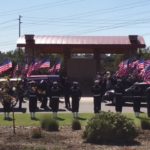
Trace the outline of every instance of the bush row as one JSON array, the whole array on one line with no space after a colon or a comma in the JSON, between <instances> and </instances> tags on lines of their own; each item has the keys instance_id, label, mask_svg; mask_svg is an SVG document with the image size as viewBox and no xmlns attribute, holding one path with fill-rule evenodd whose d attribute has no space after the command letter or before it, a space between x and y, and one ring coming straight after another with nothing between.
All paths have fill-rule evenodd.
<instances>
[{"instance_id":1,"label":"bush row","mask_svg":"<svg viewBox=\"0 0 150 150\"><path fill-rule=\"evenodd\" d=\"M138 135L138 130L136 127L134 122L130 119L123 115L119 113L107 112L101 112L93 117L88 121L84 131L83 133L83 137L87 142L102 143L121 142L125 143L126 142L132 142ZM40 123L41 123L41 128L47 131L59 131L59 124L57 120L52 118L49 118L49 116L43 116ZM80 130L81 128L81 124L79 120L78 119L74 119L72 122L72 130ZM142 120L141 121L141 127L144 129L150 129L150 120L148 119L144 119ZM32 137L35 138L40 138L41 136L41 132L40 128L36 128L32 130Z\"/></svg>"},{"instance_id":2,"label":"bush row","mask_svg":"<svg viewBox=\"0 0 150 150\"><path fill-rule=\"evenodd\" d=\"M87 125L83 134L83 138L84 138L89 142L99 143L108 142L108 143L113 142L126 142L133 141L138 135L138 131L133 121L126 117L127 116L122 115L119 113L105 112L101 112L101 113L92 118L88 121Z\"/></svg>"}]
</instances>

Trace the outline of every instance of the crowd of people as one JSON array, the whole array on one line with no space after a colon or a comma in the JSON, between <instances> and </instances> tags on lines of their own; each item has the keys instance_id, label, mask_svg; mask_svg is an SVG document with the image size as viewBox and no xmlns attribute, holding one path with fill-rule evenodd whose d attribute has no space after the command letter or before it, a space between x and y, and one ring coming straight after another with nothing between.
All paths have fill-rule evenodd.
<instances>
[{"instance_id":1,"label":"crowd of people","mask_svg":"<svg viewBox=\"0 0 150 150\"><path fill-rule=\"evenodd\" d=\"M0 95L0 99L3 105L4 114L4 118L5 120L9 120L10 118L9 114L12 110L12 109L18 102L18 106L20 110L25 97L29 100L29 110L31 117L31 119L36 119L36 118L35 114L38 109L48 110L52 110L54 119L55 118L57 118L57 113L59 109L59 107L60 97L64 96L66 109L72 111L73 115L74 118L78 117L79 107L79 103L82 93L78 82L74 81L72 82L71 83L67 77L64 77L61 82L59 81L40 80L38 82L33 80L29 81L22 80L17 83L16 85L12 85L12 84L9 80L5 83L1 85ZM38 104L37 106L38 100L40 103L40 108L38 108ZM71 100L70 102L70 98L71 96Z\"/></svg>"},{"instance_id":2,"label":"crowd of people","mask_svg":"<svg viewBox=\"0 0 150 150\"><path fill-rule=\"evenodd\" d=\"M139 83L143 82L140 78L136 78L136 76L133 76L129 74L130 75L122 77L118 77L114 74L115 75L110 74L110 72L106 72L106 74L102 75L101 75L98 73L96 77L95 84L93 87L94 99L94 112L96 113L100 111L101 109L101 105L102 99L104 94L107 90L114 89L115 101L115 111L121 113L123 108L124 102L125 102L124 99L125 90L133 85L134 83L139 82ZM130 92L132 96L133 107L133 111L134 111L136 117L139 117L143 93L142 92L143 90L141 86L135 86L135 87L130 89ZM150 116L150 82L149 84L148 82L144 84L147 84L146 88L144 92L145 94L145 101L147 105L147 114L149 118Z\"/></svg>"},{"instance_id":3,"label":"crowd of people","mask_svg":"<svg viewBox=\"0 0 150 150\"><path fill-rule=\"evenodd\" d=\"M59 108L60 97L63 96L65 101L65 108L73 112L73 117L76 118L78 117L80 99L82 95L82 91L77 81L70 81L68 77L64 75L59 82L57 81L41 80L37 82L33 80L30 81L24 80L19 81L15 86L10 84L12 83L9 81L2 85L1 86L0 95L0 99L3 105L4 109L4 119L7 120L10 118L9 114L12 110L12 106L13 107L19 102L18 106L21 110L24 99L24 97L27 97L29 101L29 110L31 115L31 119L36 119L36 115L35 114L38 108L37 105L38 100L40 103L40 109L42 109L46 110L51 109L53 113L53 117L57 119L57 115ZM131 76L129 76L125 78L119 78L107 71L106 73L102 75L103 74L97 73L96 75L93 86L91 88L91 93L93 97L93 102L94 106L93 110L95 114L99 113L101 110L101 104L103 100L103 96L107 90L114 89L115 91L115 97L116 101L115 108L116 112L122 112L123 104L124 102L122 97L126 88L130 87L133 83L137 82L137 79L136 79ZM132 92L133 92L133 109L135 113L136 117L138 117L140 112L141 97L139 88L135 88ZM148 108L150 107L150 87L146 90L147 96L147 100ZM148 109L148 116L150 117L150 109Z\"/></svg>"}]
</instances>

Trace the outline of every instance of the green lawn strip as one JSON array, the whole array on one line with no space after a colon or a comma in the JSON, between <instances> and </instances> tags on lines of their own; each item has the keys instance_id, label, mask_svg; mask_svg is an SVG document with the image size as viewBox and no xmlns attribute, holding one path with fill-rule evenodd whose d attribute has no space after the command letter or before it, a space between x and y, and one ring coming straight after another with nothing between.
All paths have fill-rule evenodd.
<instances>
[{"instance_id":1,"label":"green lawn strip","mask_svg":"<svg viewBox=\"0 0 150 150\"><path fill-rule=\"evenodd\" d=\"M50 113L36 113L36 115L37 119L40 119L38 120L31 120L30 118L30 114L17 114L16 112L15 116L15 120L16 126L40 126L40 121L39 121L42 117L42 116L46 116L45 115L49 117L50 119L52 116L52 114ZM58 118L57 120L59 121L59 125L62 126L67 125L71 125L73 117L72 119L72 113L58 113ZM79 121L80 119L81 125L86 125L87 121L95 114L89 113L81 113L80 116ZM12 121L9 121L3 120L3 114L0 114L0 126L10 126L12 125Z\"/></svg>"},{"instance_id":2,"label":"green lawn strip","mask_svg":"<svg viewBox=\"0 0 150 150\"><path fill-rule=\"evenodd\" d=\"M125 117L126 116L132 120L133 120L137 127L141 127L141 120L148 120L146 119L150 120L150 118L148 118L146 113L142 113L141 112L140 117L136 118L134 114L135 113L124 113Z\"/></svg>"},{"instance_id":3,"label":"green lawn strip","mask_svg":"<svg viewBox=\"0 0 150 150\"><path fill-rule=\"evenodd\" d=\"M15 116L16 127L17 126L40 126L40 121L39 121L43 116L47 115L50 119L52 117L52 113L36 113L36 116L39 120L31 120L30 118L30 114L20 114L16 113ZM60 126L71 125L73 119L72 117L72 113L58 113L58 118L59 124ZM134 115L134 113L123 113L123 115L127 116L129 118L134 121L137 127L141 127L141 120L144 119L149 119L145 113L140 114L140 117L138 118L137 119ZM95 115L92 113L80 113L80 116L79 121L80 121L82 126L85 126L88 120L93 116ZM9 121L3 120L3 114L0 114L0 126L12 126L12 121Z\"/></svg>"}]
</instances>

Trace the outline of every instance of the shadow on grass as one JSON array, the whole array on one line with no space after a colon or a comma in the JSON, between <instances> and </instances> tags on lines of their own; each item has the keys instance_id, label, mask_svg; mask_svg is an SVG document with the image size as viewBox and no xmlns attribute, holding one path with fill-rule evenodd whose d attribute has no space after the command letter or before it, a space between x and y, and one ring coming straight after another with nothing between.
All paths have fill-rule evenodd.
<instances>
[{"instance_id":1,"label":"shadow on grass","mask_svg":"<svg viewBox=\"0 0 150 150\"><path fill-rule=\"evenodd\" d=\"M13 108L14 112L19 112L26 113L27 109L25 108ZM0 112L4 112L4 109L2 108L0 108Z\"/></svg>"},{"instance_id":2,"label":"shadow on grass","mask_svg":"<svg viewBox=\"0 0 150 150\"><path fill-rule=\"evenodd\" d=\"M13 118L9 117L8 118L4 118L5 121L13 121Z\"/></svg>"},{"instance_id":3,"label":"shadow on grass","mask_svg":"<svg viewBox=\"0 0 150 150\"><path fill-rule=\"evenodd\" d=\"M35 111L37 112L52 112L52 109L50 108L44 109L40 109L40 108ZM67 110L64 109L59 109L58 112L63 112Z\"/></svg>"},{"instance_id":4,"label":"shadow on grass","mask_svg":"<svg viewBox=\"0 0 150 150\"><path fill-rule=\"evenodd\" d=\"M139 121L140 119L141 124L141 128L144 130L150 130L150 118L146 117L142 118L144 117L138 117Z\"/></svg>"},{"instance_id":5,"label":"shadow on grass","mask_svg":"<svg viewBox=\"0 0 150 150\"><path fill-rule=\"evenodd\" d=\"M66 119L58 117L56 119L59 121L64 121Z\"/></svg>"},{"instance_id":6,"label":"shadow on grass","mask_svg":"<svg viewBox=\"0 0 150 150\"><path fill-rule=\"evenodd\" d=\"M85 118L81 117L77 117L78 120L88 120Z\"/></svg>"}]
</instances>

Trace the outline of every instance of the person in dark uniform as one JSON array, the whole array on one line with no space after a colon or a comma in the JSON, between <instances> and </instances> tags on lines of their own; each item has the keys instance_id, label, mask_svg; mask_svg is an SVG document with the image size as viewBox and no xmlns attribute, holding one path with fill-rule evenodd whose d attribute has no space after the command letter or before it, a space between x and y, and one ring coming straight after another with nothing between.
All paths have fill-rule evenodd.
<instances>
[{"instance_id":1,"label":"person in dark uniform","mask_svg":"<svg viewBox=\"0 0 150 150\"><path fill-rule=\"evenodd\" d=\"M150 116L150 88L149 86L146 90L146 95L147 109L147 114L149 118Z\"/></svg>"},{"instance_id":2,"label":"person in dark uniform","mask_svg":"<svg viewBox=\"0 0 150 150\"><path fill-rule=\"evenodd\" d=\"M61 91L60 87L59 86L57 81L54 81L52 86L51 89L51 109L52 107L53 117L56 118L57 118L57 114L59 107L59 99Z\"/></svg>"},{"instance_id":3,"label":"person in dark uniform","mask_svg":"<svg viewBox=\"0 0 150 150\"><path fill-rule=\"evenodd\" d=\"M72 110L73 116L74 118L78 118L79 107L79 103L81 96L81 90L79 86L79 83L77 82L73 82L73 84L70 90L70 94L72 99Z\"/></svg>"},{"instance_id":4,"label":"person in dark uniform","mask_svg":"<svg viewBox=\"0 0 150 150\"><path fill-rule=\"evenodd\" d=\"M35 114L35 113L37 110L37 87L35 81L32 81L29 83L30 85L28 93L29 92L28 94L29 98L29 110L31 115L31 119L33 120L36 119Z\"/></svg>"},{"instance_id":5,"label":"person in dark uniform","mask_svg":"<svg viewBox=\"0 0 150 150\"><path fill-rule=\"evenodd\" d=\"M23 96L25 97L23 98L27 97L28 91L28 82L26 78L23 78L22 80L22 84L24 92ZM25 99L24 101L23 99L23 103L26 103Z\"/></svg>"},{"instance_id":6,"label":"person in dark uniform","mask_svg":"<svg viewBox=\"0 0 150 150\"><path fill-rule=\"evenodd\" d=\"M71 109L70 100L70 90L71 84L68 78L66 77L64 82L63 89L64 96L65 100L65 106L69 111Z\"/></svg>"},{"instance_id":7,"label":"person in dark uniform","mask_svg":"<svg viewBox=\"0 0 150 150\"><path fill-rule=\"evenodd\" d=\"M47 83L47 93L46 91L49 101L48 107L49 105L50 109L52 107L51 102L51 89L53 85L53 81L52 81L49 79Z\"/></svg>"},{"instance_id":8,"label":"person in dark uniform","mask_svg":"<svg viewBox=\"0 0 150 150\"><path fill-rule=\"evenodd\" d=\"M23 108L22 107L22 104L24 95L24 91L22 82L19 82L17 85L17 98L19 102L19 109Z\"/></svg>"},{"instance_id":9,"label":"person in dark uniform","mask_svg":"<svg viewBox=\"0 0 150 150\"><path fill-rule=\"evenodd\" d=\"M116 101L115 108L116 112L120 112L121 113L122 112L123 102L122 95L123 97L124 90L123 86L122 81L123 80L119 79L118 78L117 83L114 88L115 92L115 97Z\"/></svg>"},{"instance_id":10,"label":"person in dark uniform","mask_svg":"<svg viewBox=\"0 0 150 150\"><path fill-rule=\"evenodd\" d=\"M101 99L102 101L101 92L101 87L98 80L96 80L95 79L94 84L92 88L92 91L94 99L94 111L95 115L97 112L98 114L101 109Z\"/></svg>"},{"instance_id":11,"label":"person in dark uniform","mask_svg":"<svg viewBox=\"0 0 150 150\"><path fill-rule=\"evenodd\" d=\"M133 93L132 91L133 95L133 109L136 117L139 117L140 113L141 97L141 87L137 86L133 89Z\"/></svg>"},{"instance_id":12,"label":"person in dark uniform","mask_svg":"<svg viewBox=\"0 0 150 150\"><path fill-rule=\"evenodd\" d=\"M42 80L41 80L38 87L38 92L39 100L41 101L41 105L40 108L48 109L46 108L48 108L47 105L47 85L46 81Z\"/></svg>"}]
</instances>

